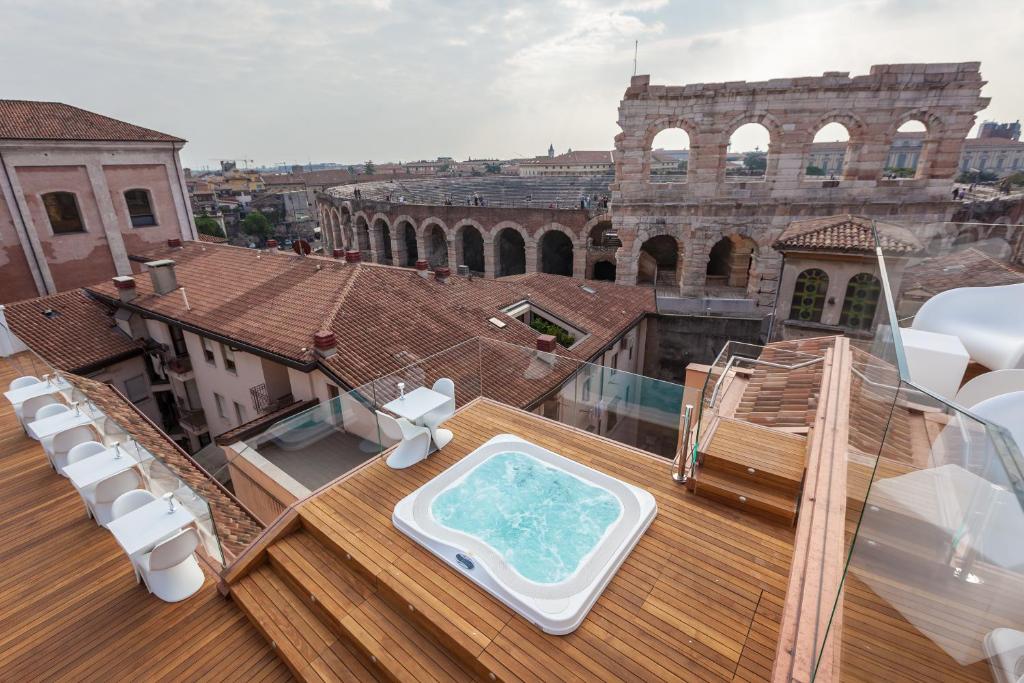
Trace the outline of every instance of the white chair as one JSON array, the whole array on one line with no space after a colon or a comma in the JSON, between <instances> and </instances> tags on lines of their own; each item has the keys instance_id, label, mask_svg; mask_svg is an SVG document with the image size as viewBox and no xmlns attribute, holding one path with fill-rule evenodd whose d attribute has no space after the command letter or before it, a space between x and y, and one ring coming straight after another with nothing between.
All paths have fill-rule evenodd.
<instances>
[{"instance_id":1,"label":"white chair","mask_svg":"<svg viewBox=\"0 0 1024 683\"><path fill-rule=\"evenodd\" d=\"M987 399L1007 393L1024 391L1024 369L1007 369L993 371L982 374L965 383L956 394L955 400L959 405L969 408Z\"/></svg>"},{"instance_id":2,"label":"white chair","mask_svg":"<svg viewBox=\"0 0 1024 683\"><path fill-rule=\"evenodd\" d=\"M38 411L45 406L59 403L56 398L50 395L45 395L29 399L15 406L15 413L22 425L23 430L28 423L35 421L35 417Z\"/></svg>"},{"instance_id":3,"label":"white chair","mask_svg":"<svg viewBox=\"0 0 1024 683\"><path fill-rule=\"evenodd\" d=\"M982 418L1005 428L1016 442L1020 452L1024 453L1024 401L1024 391L1018 391L999 395L977 403L971 409L973 413Z\"/></svg>"},{"instance_id":4,"label":"white chair","mask_svg":"<svg viewBox=\"0 0 1024 683\"><path fill-rule=\"evenodd\" d=\"M986 635L983 641L983 649L988 658L995 683L1021 683L1024 679L1024 632L1009 628L1001 627L993 630Z\"/></svg>"},{"instance_id":5,"label":"white chair","mask_svg":"<svg viewBox=\"0 0 1024 683\"><path fill-rule=\"evenodd\" d=\"M44 448L55 470L63 476L63 469L68 463L68 454L71 449L80 444L95 440L95 433L88 426L77 426L57 433L50 439L44 439Z\"/></svg>"},{"instance_id":6,"label":"white chair","mask_svg":"<svg viewBox=\"0 0 1024 683\"><path fill-rule=\"evenodd\" d=\"M205 576L194 554L201 540L195 528L187 528L156 545L152 551L141 555L138 559L138 569L149 592L167 602L179 602L198 592L204 583Z\"/></svg>"},{"instance_id":7,"label":"white chair","mask_svg":"<svg viewBox=\"0 0 1024 683\"><path fill-rule=\"evenodd\" d=\"M21 376L12 381L9 385L8 391L12 391L18 389L37 384L42 380L34 376Z\"/></svg>"},{"instance_id":8,"label":"white chair","mask_svg":"<svg viewBox=\"0 0 1024 683\"><path fill-rule=\"evenodd\" d=\"M92 440L74 445L67 453L65 466L80 461L97 454L107 449L102 443Z\"/></svg>"},{"instance_id":9,"label":"white chair","mask_svg":"<svg viewBox=\"0 0 1024 683\"><path fill-rule=\"evenodd\" d=\"M399 442L397 446L388 457L386 461L389 467L396 469L406 468L422 460L427 456L430 446L431 434L428 428L415 425L404 418L395 418L379 411L375 411L381 435L385 439Z\"/></svg>"},{"instance_id":10,"label":"white chair","mask_svg":"<svg viewBox=\"0 0 1024 683\"><path fill-rule=\"evenodd\" d=\"M90 514L99 525L104 525L113 520L112 510L113 502L122 494L141 487L142 480L140 475L136 469L130 469L107 478L97 483L94 487L82 491L82 495L85 499Z\"/></svg>"},{"instance_id":11,"label":"white chair","mask_svg":"<svg viewBox=\"0 0 1024 683\"><path fill-rule=\"evenodd\" d=\"M112 519L116 519L158 499L151 491L144 489L134 489L121 494L112 504L111 509Z\"/></svg>"},{"instance_id":12,"label":"white chair","mask_svg":"<svg viewBox=\"0 0 1024 683\"><path fill-rule=\"evenodd\" d=\"M40 420L60 414L70 412L71 408L61 403L56 403L44 406L37 411L35 417L36 421ZM40 439L40 442L45 450L48 454L52 446L53 435Z\"/></svg>"},{"instance_id":13,"label":"white chair","mask_svg":"<svg viewBox=\"0 0 1024 683\"><path fill-rule=\"evenodd\" d=\"M449 430L439 427L454 414L456 409L455 394L455 386L453 380L446 378L440 378L433 385L432 390L449 397L448 401L441 406L429 412L421 418L421 422L430 430L432 438L438 449L442 448L452 440L454 434Z\"/></svg>"}]
</instances>

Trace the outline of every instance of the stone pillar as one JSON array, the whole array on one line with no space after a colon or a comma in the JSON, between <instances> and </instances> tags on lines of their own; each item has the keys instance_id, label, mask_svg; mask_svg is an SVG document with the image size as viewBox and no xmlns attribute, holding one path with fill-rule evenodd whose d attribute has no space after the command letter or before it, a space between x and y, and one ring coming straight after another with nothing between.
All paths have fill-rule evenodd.
<instances>
[{"instance_id":1,"label":"stone pillar","mask_svg":"<svg viewBox=\"0 0 1024 683\"><path fill-rule=\"evenodd\" d=\"M405 258L405 250L404 239L398 239L397 230L392 230L390 235L392 258L392 265L400 266L403 265Z\"/></svg>"},{"instance_id":2,"label":"stone pillar","mask_svg":"<svg viewBox=\"0 0 1024 683\"><path fill-rule=\"evenodd\" d=\"M109 188L102 165L98 160L88 160L85 165L88 177L97 205L104 233L112 259L118 275L131 275L132 271L131 266L118 222L117 212L112 201Z\"/></svg>"},{"instance_id":3,"label":"stone pillar","mask_svg":"<svg viewBox=\"0 0 1024 683\"><path fill-rule=\"evenodd\" d=\"M483 252L485 271L484 277L492 280L495 276L495 244L492 238L484 236L483 243Z\"/></svg>"},{"instance_id":4,"label":"stone pillar","mask_svg":"<svg viewBox=\"0 0 1024 683\"><path fill-rule=\"evenodd\" d=\"M458 262L457 258L455 238L452 237L446 240L447 246L447 263L450 268L457 268L458 265L462 265Z\"/></svg>"},{"instance_id":5,"label":"stone pillar","mask_svg":"<svg viewBox=\"0 0 1024 683\"><path fill-rule=\"evenodd\" d=\"M39 296L55 293L56 289L41 243L28 206L25 200L15 168L7 157L0 160L3 165L5 173L0 174L0 189L24 251L24 258L31 272ZM9 186L7 180L11 181Z\"/></svg>"},{"instance_id":6,"label":"stone pillar","mask_svg":"<svg viewBox=\"0 0 1024 683\"><path fill-rule=\"evenodd\" d=\"M579 279L586 279L587 261L587 250L585 246L574 242L573 247L573 277Z\"/></svg>"},{"instance_id":7,"label":"stone pillar","mask_svg":"<svg viewBox=\"0 0 1024 683\"><path fill-rule=\"evenodd\" d=\"M538 264L539 252L539 248L536 240L531 237L525 241L525 273L535 273L539 271Z\"/></svg>"}]
</instances>

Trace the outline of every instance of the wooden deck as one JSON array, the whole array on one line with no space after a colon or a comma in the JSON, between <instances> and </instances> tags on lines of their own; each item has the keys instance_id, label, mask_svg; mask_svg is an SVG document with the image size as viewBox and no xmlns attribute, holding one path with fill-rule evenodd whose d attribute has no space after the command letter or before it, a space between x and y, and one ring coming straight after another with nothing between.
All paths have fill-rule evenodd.
<instances>
[{"instance_id":1,"label":"wooden deck","mask_svg":"<svg viewBox=\"0 0 1024 683\"><path fill-rule=\"evenodd\" d=\"M0 567L0 681L67 680L214 680L289 681L291 674L246 617L232 602L221 597L214 583L215 575L207 568L208 581L200 593L181 603L167 604L148 594L134 579L131 565L111 535L87 518L80 498L68 481L51 470L40 444L24 435L7 400L0 400ZM0 358L0 384L4 389L17 374L10 363Z\"/></svg>"},{"instance_id":2,"label":"wooden deck","mask_svg":"<svg viewBox=\"0 0 1024 683\"><path fill-rule=\"evenodd\" d=\"M340 675L408 680L460 680L471 678L506 680L671 680L686 681L767 680L771 671L792 552L793 530L757 520L721 504L696 497L670 480L670 462L482 398L461 410L447 425L457 436L444 450L407 470L390 470L379 457L300 506L293 522L282 525L264 552L249 555L250 565L228 576L231 590L299 677L317 681ZM390 520L395 503L493 436L508 431L650 491L657 499L659 514L578 630L567 636L547 636L398 531Z\"/></svg>"}]
</instances>

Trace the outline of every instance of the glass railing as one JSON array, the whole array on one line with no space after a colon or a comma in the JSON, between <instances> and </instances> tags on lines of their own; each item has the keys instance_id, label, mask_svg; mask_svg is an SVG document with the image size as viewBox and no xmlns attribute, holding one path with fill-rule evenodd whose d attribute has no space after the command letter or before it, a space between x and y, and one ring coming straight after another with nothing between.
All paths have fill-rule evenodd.
<instances>
[{"instance_id":1,"label":"glass railing","mask_svg":"<svg viewBox=\"0 0 1024 683\"><path fill-rule=\"evenodd\" d=\"M19 376L31 376L51 381L68 380L68 388L53 395L57 400L88 416L97 440L107 447L117 446L123 456L133 459L142 478L143 487L158 497L171 493L175 503L183 506L192 513L204 550L208 557L223 565L226 559L220 540L214 514L207 499L196 486L188 482L160 457L147 447L152 438L139 431L134 423L122 418L116 418L103 409L104 397L94 395L86 384L55 368L31 350L24 350L0 360L14 368ZM0 328L0 334L10 334L9 330ZM40 458L45 456L40 447Z\"/></svg>"},{"instance_id":2,"label":"glass railing","mask_svg":"<svg viewBox=\"0 0 1024 683\"><path fill-rule=\"evenodd\" d=\"M923 245L920 253L896 255L879 251L877 267L882 293L870 337L853 342L845 558L842 591L832 598L833 610L828 630L818 645L818 668L826 650L838 655L840 678L852 680L1018 680L1024 660L1024 466L1021 450L1024 433L1024 389L1014 365L1012 348L1024 343L1018 324L1024 307L1024 286L1007 288L1024 280L1020 237L1011 226L947 223L897 226L913 235ZM885 245L888 226L876 225L876 242Z\"/></svg>"}]
</instances>

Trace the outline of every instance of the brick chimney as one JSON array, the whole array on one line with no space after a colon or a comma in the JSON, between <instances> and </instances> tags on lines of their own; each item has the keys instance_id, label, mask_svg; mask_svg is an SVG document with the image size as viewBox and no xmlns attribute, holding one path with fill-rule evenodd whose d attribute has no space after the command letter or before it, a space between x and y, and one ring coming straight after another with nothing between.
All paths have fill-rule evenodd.
<instances>
[{"instance_id":1,"label":"brick chimney","mask_svg":"<svg viewBox=\"0 0 1024 683\"><path fill-rule=\"evenodd\" d=\"M351 263L356 263L360 262L361 258L361 252L357 250L349 250L345 252L345 258L346 262Z\"/></svg>"},{"instance_id":2,"label":"brick chimney","mask_svg":"<svg viewBox=\"0 0 1024 683\"><path fill-rule=\"evenodd\" d=\"M266 247L269 249L276 249L278 245L278 243L276 239L267 239L266 242Z\"/></svg>"},{"instance_id":3,"label":"brick chimney","mask_svg":"<svg viewBox=\"0 0 1024 683\"><path fill-rule=\"evenodd\" d=\"M117 276L113 278L113 284L117 290L120 301L126 303L131 301L137 297L136 284L135 279L130 276Z\"/></svg>"},{"instance_id":4,"label":"brick chimney","mask_svg":"<svg viewBox=\"0 0 1024 683\"><path fill-rule=\"evenodd\" d=\"M167 241L167 246L173 248L178 248L182 247L182 242L180 238L169 238Z\"/></svg>"},{"instance_id":5,"label":"brick chimney","mask_svg":"<svg viewBox=\"0 0 1024 683\"><path fill-rule=\"evenodd\" d=\"M168 259L163 259L144 263L150 275L154 291L158 295L162 295L177 289L175 269L175 261Z\"/></svg>"},{"instance_id":6,"label":"brick chimney","mask_svg":"<svg viewBox=\"0 0 1024 683\"><path fill-rule=\"evenodd\" d=\"M441 283L445 283L451 275L450 267L442 266L438 266L434 272L436 280Z\"/></svg>"},{"instance_id":7,"label":"brick chimney","mask_svg":"<svg viewBox=\"0 0 1024 683\"><path fill-rule=\"evenodd\" d=\"M415 262L415 267L418 272L419 276L426 278L430 276L428 271L429 265L428 261L424 259L420 259Z\"/></svg>"},{"instance_id":8,"label":"brick chimney","mask_svg":"<svg viewBox=\"0 0 1024 683\"><path fill-rule=\"evenodd\" d=\"M539 351L551 353L555 352L557 341L554 335L539 335L536 340L536 347Z\"/></svg>"},{"instance_id":9,"label":"brick chimney","mask_svg":"<svg viewBox=\"0 0 1024 683\"><path fill-rule=\"evenodd\" d=\"M332 252L333 258L339 259L344 258L345 254L345 250L342 248L334 248Z\"/></svg>"},{"instance_id":10,"label":"brick chimney","mask_svg":"<svg viewBox=\"0 0 1024 683\"><path fill-rule=\"evenodd\" d=\"M314 333L314 346L316 354L324 359L332 356L336 353L336 338L334 333L328 330L322 330Z\"/></svg>"}]
</instances>

